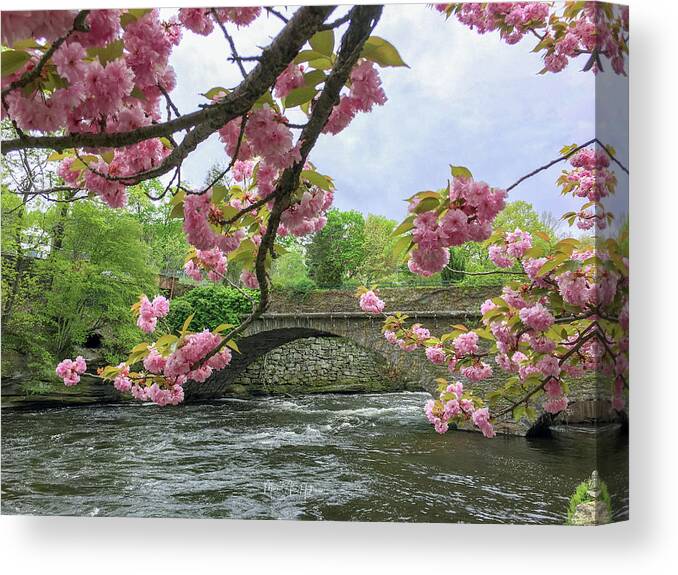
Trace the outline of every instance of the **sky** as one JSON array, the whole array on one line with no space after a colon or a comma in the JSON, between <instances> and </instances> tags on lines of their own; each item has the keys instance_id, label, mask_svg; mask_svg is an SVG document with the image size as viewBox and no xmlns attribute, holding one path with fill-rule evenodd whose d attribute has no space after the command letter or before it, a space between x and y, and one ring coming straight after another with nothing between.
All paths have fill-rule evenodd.
<instances>
[{"instance_id":1,"label":"sky","mask_svg":"<svg viewBox=\"0 0 678 575\"><path fill-rule=\"evenodd\" d=\"M421 190L442 188L450 176L449 164L468 166L475 178L504 189L525 174L557 157L563 145L591 140L602 125L622 160L627 156L627 128L613 123L615 108L596 96L596 80L592 73L583 72L576 61L559 74L537 75L542 66L540 56L531 52L534 42L529 37L513 47L501 42L497 34L481 35L423 5L387 5L374 33L395 45L410 68L388 68L380 70L388 102L367 114L360 114L339 136L322 135L310 157L320 172L333 176L336 185L335 206L343 210L354 209L402 220L407 211L404 199ZM235 65L227 60L230 52L219 30L205 38L185 30L183 42L174 51L171 61L179 80L172 97L182 113L194 110L206 100L198 94L215 86L234 87L241 78ZM562 164L528 180L512 191L509 200L529 200L538 212L548 211L558 216L578 205L572 199L562 197L554 184ZM211 164L229 161L218 138L214 135L187 159L181 175L196 186L202 183ZM240 55L255 55L277 33L282 22L263 15L249 27L234 33ZM623 87L623 81L612 77L607 81L607 94ZM629 105L621 98L616 107Z\"/></svg>"}]
</instances>

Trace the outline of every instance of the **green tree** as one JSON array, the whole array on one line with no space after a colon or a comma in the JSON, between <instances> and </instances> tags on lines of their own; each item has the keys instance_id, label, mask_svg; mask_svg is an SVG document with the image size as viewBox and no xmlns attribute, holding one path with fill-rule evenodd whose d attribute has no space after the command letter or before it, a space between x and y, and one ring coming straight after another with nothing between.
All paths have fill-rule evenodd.
<instances>
[{"instance_id":1,"label":"green tree","mask_svg":"<svg viewBox=\"0 0 678 575\"><path fill-rule=\"evenodd\" d=\"M172 207L169 203L169 194L158 200L152 200L147 196L158 197L162 195L164 187L158 180L149 180L129 189L129 197L128 210L142 226L142 230L145 243L150 246L149 257L149 265L157 268L162 272L176 272L182 269L185 259L190 247L183 232L181 220L169 218Z\"/></svg>"},{"instance_id":2,"label":"green tree","mask_svg":"<svg viewBox=\"0 0 678 575\"><path fill-rule=\"evenodd\" d=\"M509 202L497 216L493 225L494 230L514 231L516 227L533 235L533 243L538 244L546 242L538 234L546 234L552 241L556 239L555 232L547 227L543 220L534 209L531 203L522 200L518 200L513 202ZM487 247L482 243L468 242L454 249L459 251L460 256L464 258L464 270L471 273L497 270L496 266L489 259ZM464 279L464 285L503 285L506 280L506 275L496 274L498 275L475 276L467 275ZM516 264L515 271L523 271Z\"/></svg>"},{"instance_id":3,"label":"green tree","mask_svg":"<svg viewBox=\"0 0 678 575\"><path fill-rule=\"evenodd\" d=\"M446 267L441 272L441 279L444 284L458 283L464 280L465 276L462 272L466 270L466 265L467 255L462 247L454 247L449 249L450 259Z\"/></svg>"},{"instance_id":4,"label":"green tree","mask_svg":"<svg viewBox=\"0 0 678 575\"><path fill-rule=\"evenodd\" d=\"M394 273L398 268L398 262L394 260L391 254L395 240L391 235L397 225L395 221L379 215L369 214L365 220L364 229L364 259L356 275L363 284L370 285Z\"/></svg>"},{"instance_id":5,"label":"green tree","mask_svg":"<svg viewBox=\"0 0 678 575\"><path fill-rule=\"evenodd\" d=\"M322 288L335 288L340 287L348 280L355 278L365 259L365 222L361 213L356 211L341 211L336 208L328 212L328 220L326 226L314 235L307 249L306 258L310 276Z\"/></svg>"},{"instance_id":6,"label":"green tree","mask_svg":"<svg viewBox=\"0 0 678 575\"><path fill-rule=\"evenodd\" d=\"M49 363L71 353L75 347L84 343L89 336L95 333L101 337L102 350L107 359L117 357L140 335L130 320L129 309L141 292L154 293L156 270L149 266L149 248L143 237L142 225L128 212L123 210L111 210L98 202L66 202L44 209L27 210L20 222L14 222L3 201L3 221L19 227L26 267L23 280L18 288L14 310L2 325L4 350L13 350L37 365ZM8 258L3 253L3 269ZM8 295L3 284L3 299Z\"/></svg>"}]
</instances>

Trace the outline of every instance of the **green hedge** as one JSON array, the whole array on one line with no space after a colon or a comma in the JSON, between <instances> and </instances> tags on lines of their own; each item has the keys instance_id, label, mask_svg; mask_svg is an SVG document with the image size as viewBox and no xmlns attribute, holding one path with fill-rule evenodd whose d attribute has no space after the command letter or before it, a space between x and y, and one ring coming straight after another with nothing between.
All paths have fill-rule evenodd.
<instances>
[{"instance_id":1,"label":"green hedge","mask_svg":"<svg viewBox=\"0 0 678 575\"><path fill-rule=\"evenodd\" d=\"M195 314L190 325L191 331L199 331L206 328L213 329L222 323L239 324L241 316L249 313L252 309L252 301L237 289L220 285L214 285L195 288L185 294L172 300L170 304L170 311L167 317L168 327L173 331L178 331L188 316ZM255 301L259 302L259 290L243 289Z\"/></svg>"}]
</instances>

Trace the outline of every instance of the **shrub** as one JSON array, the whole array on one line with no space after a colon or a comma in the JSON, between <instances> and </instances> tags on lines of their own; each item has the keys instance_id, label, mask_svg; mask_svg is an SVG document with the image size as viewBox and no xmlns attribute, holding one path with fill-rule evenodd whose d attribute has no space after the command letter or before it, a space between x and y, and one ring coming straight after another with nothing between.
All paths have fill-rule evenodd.
<instances>
[{"instance_id":1,"label":"shrub","mask_svg":"<svg viewBox=\"0 0 678 575\"><path fill-rule=\"evenodd\" d=\"M223 323L239 325L241 316L249 313L252 309L252 300L259 302L259 291L245 289L241 291L230 287L216 285L211 286L198 287L179 297L172 299L170 306L170 311L166 319L168 329L178 331L189 316L194 313L190 326L191 331L199 331L207 328L211 330ZM247 293L253 300L248 299L242 292Z\"/></svg>"}]
</instances>

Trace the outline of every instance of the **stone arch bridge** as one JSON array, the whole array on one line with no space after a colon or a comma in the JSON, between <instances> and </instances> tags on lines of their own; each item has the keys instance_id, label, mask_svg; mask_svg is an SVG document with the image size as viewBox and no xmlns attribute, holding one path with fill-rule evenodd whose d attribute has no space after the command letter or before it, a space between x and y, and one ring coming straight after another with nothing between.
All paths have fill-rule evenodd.
<instances>
[{"instance_id":1,"label":"stone arch bridge","mask_svg":"<svg viewBox=\"0 0 678 575\"><path fill-rule=\"evenodd\" d=\"M331 291L311 294L304 299L276 295L270 311L252 323L238 342L241 353L234 355L231 365L203 383L187 385L187 402L235 396L280 395L332 392L337 393L403 391L434 391L436 378L450 375L445 367L432 365L422 352L404 352L386 342L381 331L381 318L362 313L352 292ZM479 318L479 307L483 300L493 295L496 288L467 290L452 287L435 289L430 288L381 290L389 309L400 310L407 314L412 322L422 323L438 336L456 323L475 324ZM609 404L594 380L575 387L570 395L573 401L568 412L558 417L571 422L598 422L610 419ZM502 372L495 370L496 377L477 384L487 391L503 383ZM507 426L506 432L526 433L529 425Z\"/></svg>"},{"instance_id":2,"label":"stone arch bridge","mask_svg":"<svg viewBox=\"0 0 678 575\"><path fill-rule=\"evenodd\" d=\"M203 399L240 394L257 395L333 392L341 393L352 392L419 390L432 391L436 377L444 377L447 371L431 364L422 353L406 353L387 343L382 335L380 318L359 312L269 312L253 322L238 341L241 354L235 354L231 365L203 384L190 386L190 397ZM454 323L467 322L474 319L474 315L466 311L416 311L404 311L415 322L420 322L434 331L442 332Z\"/></svg>"}]
</instances>

